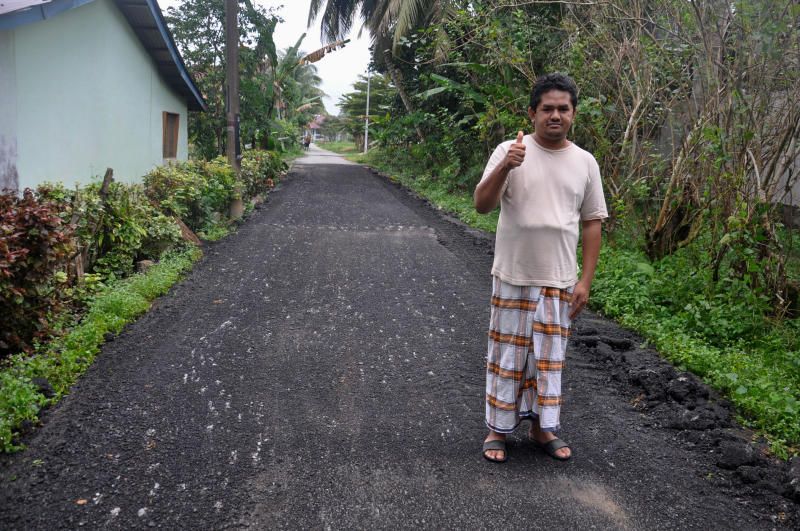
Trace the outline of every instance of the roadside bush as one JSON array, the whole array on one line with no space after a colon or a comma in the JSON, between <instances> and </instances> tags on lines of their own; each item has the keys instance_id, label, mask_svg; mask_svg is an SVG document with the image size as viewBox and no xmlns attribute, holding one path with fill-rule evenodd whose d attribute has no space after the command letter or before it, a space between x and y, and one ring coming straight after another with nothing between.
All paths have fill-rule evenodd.
<instances>
[{"instance_id":1,"label":"roadside bush","mask_svg":"<svg viewBox=\"0 0 800 531\"><path fill-rule=\"evenodd\" d=\"M193 163L195 170L199 172L204 179L204 187L201 194L203 199L205 213L227 213L232 200L242 197L242 187L236 178L236 174L228 163L226 158L220 156L210 161Z\"/></svg>"},{"instance_id":2,"label":"roadside bush","mask_svg":"<svg viewBox=\"0 0 800 531\"><path fill-rule=\"evenodd\" d=\"M270 150L274 150L282 152L287 152L299 146L299 139L301 135L301 131L298 125L288 120L276 120L272 122L273 129L268 140L274 145L269 146Z\"/></svg>"},{"instance_id":3,"label":"roadside bush","mask_svg":"<svg viewBox=\"0 0 800 531\"><path fill-rule=\"evenodd\" d=\"M182 241L180 228L174 219L165 215L152 207L152 215L145 220L144 226L146 234L142 241L137 258L156 260L166 251L178 245Z\"/></svg>"},{"instance_id":4,"label":"roadside bush","mask_svg":"<svg viewBox=\"0 0 800 531\"><path fill-rule=\"evenodd\" d=\"M88 247L91 270L107 277L112 275L121 278L133 272L135 258L147 234L146 221L154 213L140 187L131 186L119 183L112 183L104 200L99 194L100 183L93 183L80 191L77 195L82 210L79 223L79 237Z\"/></svg>"},{"instance_id":5,"label":"roadside bush","mask_svg":"<svg viewBox=\"0 0 800 531\"><path fill-rule=\"evenodd\" d=\"M146 195L165 212L178 217L196 233L213 224L215 214L226 215L232 199L241 197L243 186L237 181L235 173L222 156L210 161L182 162L156 168L145 176L144 181Z\"/></svg>"},{"instance_id":6,"label":"roadside bush","mask_svg":"<svg viewBox=\"0 0 800 531\"><path fill-rule=\"evenodd\" d=\"M74 190L68 190L59 184L46 183L36 190L40 196L60 200L64 206L60 214L65 223L74 222L79 251L83 254L85 271L99 274L102 278L123 277L132 272L136 259L157 259L162 252L180 241L180 229L174 219L164 215L153 206L145 194L142 186L112 182L101 198L101 183L96 183Z\"/></svg>"},{"instance_id":7,"label":"roadside bush","mask_svg":"<svg viewBox=\"0 0 800 531\"><path fill-rule=\"evenodd\" d=\"M64 210L64 205L54 200L40 197L30 189L26 189L20 198L14 193L0 194L0 312L3 322L0 332L0 358L14 352L31 350L34 341L42 339L50 335L49 316L61 306L63 302L59 284L67 280L66 269L72 250L73 228L62 220L59 214Z\"/></svg>"},{"instance_id":8,"label":"roadside bush","mask_svg":"<svg viewBox=\"0 0 800 531\"><path fill-rule=\"evenodd\" d=\"M154 169L144 177L145 194L164 212L182 219L191 228L196 229L201 224L203 217L202 195L204 188L204 180L202 175L194 171L191 163L181 162L158 167Z\"/></svg>"},{"instance_id":9,"label":"roadside bush","mask_svg":"<svg viewBox=\"0 0 800 531\"><path fill-rule=\"evenodd\" d=\"M270 151L256 150L245 151L242 159L240 176L244 192L244 199L252 198L269 190L276 180L281 171L285 170L287 166L278 153Z\"/></svg>"},{"instance_id":10,"label":"roadside bush","mask_svg":"<svg viewBox=\"0 0 800 531\"><path fill-rule=\"evenodd\" d=\"M592 304L606 315L639 332L665 356L680 368L694 372L725 393L747 418L743 421L770 434L776 452L785 456L785 445L795 446L800 443L800 378L797 331L800 327L800 319L771 322L764 316L765 298L754 292L732 274L722 277L729 279L710 291L706 288L708 271L693 268L688 254L679 253L652 264L641 252L616 249L606 246L602 250L592 294Z\"/></svg>"}]
</instances>

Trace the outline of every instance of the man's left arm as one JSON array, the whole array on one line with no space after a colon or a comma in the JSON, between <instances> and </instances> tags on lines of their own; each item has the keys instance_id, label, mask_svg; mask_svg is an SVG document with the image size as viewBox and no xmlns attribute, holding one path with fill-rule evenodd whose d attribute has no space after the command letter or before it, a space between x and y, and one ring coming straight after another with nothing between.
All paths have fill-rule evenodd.
<instances>
[{"instance_id":1,"label":"man's left arm","mask_svg":"<svg viewBox=\"0 0 800 531\"><path fill-rule=\"evenodd\" d=\"M602 236L602 219L591 219L582 222L582 274L580 279L573 290L569 319L574 319L584 308L588 302L590 293L591 284L593 280L601 246Z\"/></svg>"}]
</instances>

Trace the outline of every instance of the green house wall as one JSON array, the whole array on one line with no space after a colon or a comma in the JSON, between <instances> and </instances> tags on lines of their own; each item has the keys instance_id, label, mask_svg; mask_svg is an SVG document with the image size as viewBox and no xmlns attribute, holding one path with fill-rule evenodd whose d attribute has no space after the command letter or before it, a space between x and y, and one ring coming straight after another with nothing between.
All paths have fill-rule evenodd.
<instances>
[{"instance_id":1,"label":"green house wall","mask_svg":"<svg viewBox=\"0 0 800 531\"><path fill-rule=\"evenodd\" d=\"M187 159L187 105L159 76L154 63L121 13L110 0L98 0L43 21L0 32L0 72L4 72L0 87L0 157L4 157L5 165L0 164L0 187L14 187L10 181L16 177L16 188L34 187L43 181L60 181L68 185L90 182L94 178L103 175L107 167L113 168L116 181L136 182L154 166L163 164L163 111L180 114L177 159Z\"/></svg>"}]
</instances>

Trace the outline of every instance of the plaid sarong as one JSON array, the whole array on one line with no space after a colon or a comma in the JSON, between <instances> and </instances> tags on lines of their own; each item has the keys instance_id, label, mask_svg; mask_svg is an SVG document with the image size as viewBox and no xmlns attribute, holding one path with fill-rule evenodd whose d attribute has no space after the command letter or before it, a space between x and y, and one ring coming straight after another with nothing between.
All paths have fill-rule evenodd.
<instances>
[{"instance_id":1,"label":"plaid sarong","mask_svg":"<svg viewBox=\"0 0 800 531\"><path fill-rule=\"evenodd\" d=\"M542 431L558 431L561 400L561 373L564 363L570 327L569 312L572 288L563 289L547 287L511 285L494 276L488 346L486 392L486 423L491 430L501 433L510 433L517 427L523 417L538 417Z\"/></svg>"}]
</instances>

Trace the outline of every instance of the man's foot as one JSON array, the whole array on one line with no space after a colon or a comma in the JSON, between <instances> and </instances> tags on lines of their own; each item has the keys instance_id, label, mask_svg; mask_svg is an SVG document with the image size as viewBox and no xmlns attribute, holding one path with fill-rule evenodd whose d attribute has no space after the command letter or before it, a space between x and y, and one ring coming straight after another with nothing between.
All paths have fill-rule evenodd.
<instances>
[{"instance_id":1,"label":"man's foot","mask_svg":"<svg viewBox=\"0 0 800 531\"><path fill-rule=\"evenodd\" d=\"M506 435L492 431L490 431L484 442L483 456L488 460L494 462L501 463L507 461L507 453L505 446Z\"/></svg>"},{"instance_id":2,"label":"man's foot","mask_svg":"<svg viewBox=\"0 0 800 531\"><path fill-rule=\"evenodd\" d=\"M551 432L541 431L538 425L538 421L534 420L529 431L529 437L539 446L545 449L546 453L559 460L568 460L571 456L571 449ZM553 443L550 441L561 441L558 443Z\"/></svg>"}]
</instances>

